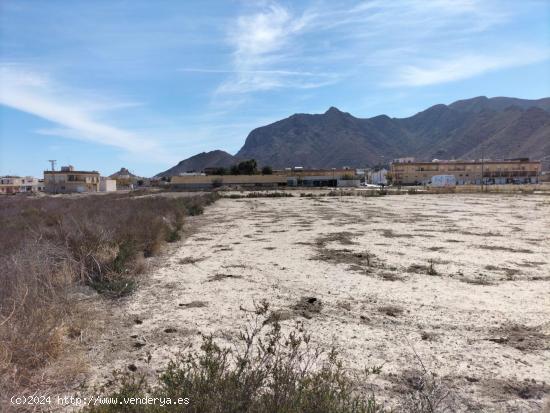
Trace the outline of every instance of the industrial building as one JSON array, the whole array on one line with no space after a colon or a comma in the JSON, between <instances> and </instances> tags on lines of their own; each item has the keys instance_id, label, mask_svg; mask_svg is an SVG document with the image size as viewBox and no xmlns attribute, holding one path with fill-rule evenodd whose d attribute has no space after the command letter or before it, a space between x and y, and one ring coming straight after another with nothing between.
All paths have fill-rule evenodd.
<instances>
[{"instance_id":1,"label":"industrial building","mask_svg":"<svg viewBox=\"0 0 550 413\"><path fill-rule=\"evenodd\" d=\"M358 176L352 170L346 169L336 169L326 170L316 169L306 170L302 168L290 168L286 170L273 171L273 174L259 175L181 175L171 177L170 186L174 188L185 189L204 189L224 186L247 187L251 188L272 187L297 186L310 187L342 187L359 186L360 180Z\"/></svg>"},{"instance_id":2,"label":"industrial building","mask_svg":"<svg viewBox=\"0 0 550 413\"><path fill-rule=\"evenodd\" d=\"M254 187L278 187L287 185L287 177L278 175L185 175L181 176L173 176L170 180L170 187L178 189L207 189L225 186Z\"/></svg>"},{"instance_id":3,"label":"industrial building","mask_svg":"<svg viewBox=\"0 0 550 413\"><path fill-rule=\"evenodd\" d=\"M431 162L416 162L406 158L407 162L393 162L389 171L394 185L429 185L433 176L440 175L454 175L457 185L478 184L485 184L538 183L541 172L541 161L531 161L526 158L503 160L435 160Z\"/></svg>"}]
</instances>

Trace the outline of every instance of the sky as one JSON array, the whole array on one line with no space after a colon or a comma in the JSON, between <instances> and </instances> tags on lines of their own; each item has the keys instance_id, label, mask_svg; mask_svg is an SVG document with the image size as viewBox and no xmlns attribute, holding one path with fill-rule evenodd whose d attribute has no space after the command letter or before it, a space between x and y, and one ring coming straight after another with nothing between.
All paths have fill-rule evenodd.
<instances>
[{"instance_id":1,"label":"sky","mask_svg":"<svg viewBox=\"0 0 550 413\"><path fill-rule=\"evenodd\" d=\"M251 130L297 113L324 113L331 105L361 118L385 114L392 117L408 117L435 104L479 96L507 96L532 99L550 97L550 0L372 0L312 1L106 0L0 0L0 174L41 176L53 158L59 166L70 164L81 170L97 170L106 176L124 167L141 176L152 176L197 153L217 149L237 153Z\"/></svg>"}]
</instances>

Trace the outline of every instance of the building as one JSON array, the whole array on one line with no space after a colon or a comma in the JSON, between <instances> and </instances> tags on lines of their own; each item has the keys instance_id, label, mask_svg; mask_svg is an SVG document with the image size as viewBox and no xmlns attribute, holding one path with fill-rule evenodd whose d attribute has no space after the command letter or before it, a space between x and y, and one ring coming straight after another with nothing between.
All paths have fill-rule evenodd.
<instances>
[{"instance_id":1,"label":"building","mask_svg":"<svg viewBox=\"0 0 550 413\"><path fill-rule=\"evenodd\" d=\"M100 181L99 188L100 192L113 192L117 190L117 182L115 179L111 179L104 177L100 177Z\"/></svg>"},{"instance_id":2,"label":"building","mask_svg":"<svg viewBox=\"0 0 550 413\"><path fill-rule=\"evenodd\" d=\"M206 189L224 186L253 187L278 187L287 185L287 177L278 175L183 175L171 177L170 183L170 187L182 189Z\"/></svg>"},{"instance_id":3,"label":"building","mask_svg":"<svg viewBox=\"0 0 550 413\"><path fill-rule=\"evenodd\" d=\"M394 184L401 185L426 185L431 183L431 178L436 175L454 175L457 185L472 184L497 184L520 183L538 183L541 172L541 161L531 161L525 158L505 160L473 160L469 161L459 160L435 160L431 162L392 162L390 170L392 179Z\"/></svg>"},{"instance_id":4,"label":"building","mask_svg":"<svg viewBox=\"0 0 550 413\"><path fill-rule=\"evenodd\" d=\"M202 189L225 186L252 187L280 187L284 186L317 187L351 187L360 185L360 179L352 170L346 169L332 169L328 170L316 169L305 169L301 167L296 167L283 170L273 171L273 174L239 175L182 175L170 177L170 187L185 189Z\"/></svg>"},{"instance_id":5,"label":"building","mask_svg":"<svg viewBox=\"0 0 550 413\"><path fill-rule=\"evenodd\" d=\"M392 163L413 163L415 162L415 158L413 157L405 157L401 158L397 158L392 161Z\"/></svg>"},{"instance_id":6,"label":"building","mask_svg":"<svg viewBox=\"0 0 550 413\"><path fill-rule=\"evenodd\" d=\"M0 178L0 194L11 194L22 193L37 192L43 190L43 185L38 179L31 176L22 177L16 176L5 176Z\"/></svg>"},{"instance_id":7,"label":"building","mask_svg":"<svg viewBox=\"0 0 550 413\"><path fill-rule=\"evenodd\" d=\"M63 166L60 171L44 171L44 183L45 191L51 193L71 193L98 192L100 189L100 174L96 171L76 171L73 166Z\"/></svg>"},{"instance_id":8,"label":"building","mask_svg":"<svg viewBox=\"0 0 550 413\"><path fill-rule=\"evenodd\" d=\"M287 177L287 184L290 186L317 187L352 187L360 185L360 177L356 175L356 171L348 168L336 169L337 168L327 169L305 169L302 167L295 167L293 168L287 168L284 170L274 171L274 174L279 174Z\"/></svg>"},{"instance_id":9,"label":"building","mask_svg":"<svg viewBox=\"0 0 550 413\"><path fill-rule=\"evenodd\" d=\"M388 170L384 168L383 168L376 171L369 171L367 174L367 178L366 176L367 183L371 184L380 185L386 185L388 184L387 180L387 176Z\"/></svg>"}]
</instances>

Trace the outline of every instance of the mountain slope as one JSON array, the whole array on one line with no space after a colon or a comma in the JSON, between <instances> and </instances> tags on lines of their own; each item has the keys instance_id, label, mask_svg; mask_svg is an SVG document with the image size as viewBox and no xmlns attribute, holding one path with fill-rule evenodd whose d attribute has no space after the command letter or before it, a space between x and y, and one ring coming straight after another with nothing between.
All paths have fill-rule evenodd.
<instances>
[{"instance_id":1,"label":"mountain slope","mask_svg":"<svg viewBox=\"0 0 550 413\"><path fill-rule=\"evenodd\" d=\"M434 158L471 158L480 157L483 150L485 157L493 158L526 157L537 159L550 154L550 98L531 100L500 97L495 98L478 97L471 99L458 101L450 105L435 105L411 117L402 119L390 118L384 115L366 119L356 118L333 107L321 115L298 114L266 126L255 129L249 134L244 145L236 156L242 159L255 158L261 165L270 165L276 168L295 166L314 167L338 167L345 166L356 167L384 163L396 157L413 156L423 160L430 160Z\"/></svg>"},{"instance_id":2,"label":"mountain slope","mask_svg":"<svg viewBox=\"0 0 550 413\"><path fill-rule=\"evenodd\" d=\"M332 107L323 114L295 114L287 118L251 131L239 152L234 156L222 151L214 151L195 155L157 176L168 176L190 171L201 171L206 167L229 166L243 159L256 159L260 166L267 165L277 168L300 166L308 168L361 167L387 163L397 157L413 156L420 160L443 159L476 159L482 156L495 159L522 157L540 159L550 155L550 98L532 100L503 97L489 98L482 96L458 101L448 105L438 104L407 118L391 118L385 115L362 119Z\"/></svg>"},{"instance_id":3,"label":"mountain slope","mask_svg":"<svg viewBox=\"0 0 550 413\"><path fill-rule=\"evenodd\" d=\"M488 98L484 96L480 96L474 98L457 101L448 106L452 109L468 112L479 112L482 110L487 109L497 111L502 111L512 106L516 106L523 109L527 109L531 107L534 107L542 109L546 111L550 111L550 98L544 98L535 100L504 97L500 97Z\"/></svg>"},{"instance_id":4,"label":"mountain slope","mask_svg":"<svg viewBox=\"0 0 550 413\"><path fill-rule=\"evenodd\" d=\"M156 175L156 177L163 177L176 176L181 173L190 172L199 172L210 167L228 167L238 162L238 159L225 151L217 150L207 152L203 152L181 161L175 166L167 170Z\"/></svg>"}]
</instances>

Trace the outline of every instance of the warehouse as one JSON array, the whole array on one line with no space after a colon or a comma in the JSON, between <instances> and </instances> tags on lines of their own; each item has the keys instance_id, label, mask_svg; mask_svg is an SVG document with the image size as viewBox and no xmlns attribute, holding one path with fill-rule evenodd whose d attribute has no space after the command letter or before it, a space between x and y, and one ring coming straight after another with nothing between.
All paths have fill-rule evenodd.
<instances>
[{"instance_id":1,"label":"warehouse","mask_svg":"<svg viewBox=\"0 0 550 413\"><path fill-rule=\"evenodd\" d=\"M429 185L433 176L440 175L454 175L457 185L478 184L517 184L538 183L541 172L541 161L531 161L527 158L505 160L473 160L469 161L459 160L435 160L431 162L392 162L391 167L391 176L395 185Z\"/></svg>"}]
</instances>

